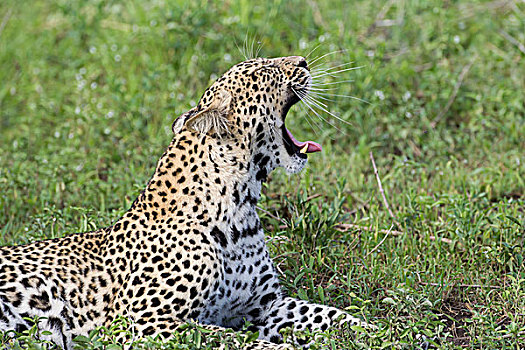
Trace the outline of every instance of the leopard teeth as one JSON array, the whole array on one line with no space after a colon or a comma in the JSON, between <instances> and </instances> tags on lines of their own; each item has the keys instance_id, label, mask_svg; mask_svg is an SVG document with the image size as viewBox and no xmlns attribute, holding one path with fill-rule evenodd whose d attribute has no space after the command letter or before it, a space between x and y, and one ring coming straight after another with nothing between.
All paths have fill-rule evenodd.
<instances>
[{"instance_id":1,"label":"leopard teeth","mask_svg":"<svg viewBox=\"0 0 525 350\"><path fill-rule=\"evenodd\" d=\"M300 153L306 154L308 149L308 144L306 144L300 151Z\"/></svg>"}]
</instances>

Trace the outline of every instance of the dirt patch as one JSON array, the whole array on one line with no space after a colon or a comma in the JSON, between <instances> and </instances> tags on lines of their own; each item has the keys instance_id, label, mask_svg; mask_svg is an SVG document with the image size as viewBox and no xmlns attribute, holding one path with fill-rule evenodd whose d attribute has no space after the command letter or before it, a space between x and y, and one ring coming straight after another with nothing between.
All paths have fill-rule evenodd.
<instances>
[{"instance_id":1,"label":"dirt patch","mask_svg":"<svg viewBox=\"0 0 525 350\"><path fill-rule=\"evenodd\" d=\"M448 340L456 345L461 346L469 345L470 341L470 337L465 327L466 323L464 320L468 319L472 316L472 312L468 308L467 304L460 300L453 298L446 298L443 302L441 310L443 314L447 316L444 321L452 335Z\"/></svg>"}]
</instances>

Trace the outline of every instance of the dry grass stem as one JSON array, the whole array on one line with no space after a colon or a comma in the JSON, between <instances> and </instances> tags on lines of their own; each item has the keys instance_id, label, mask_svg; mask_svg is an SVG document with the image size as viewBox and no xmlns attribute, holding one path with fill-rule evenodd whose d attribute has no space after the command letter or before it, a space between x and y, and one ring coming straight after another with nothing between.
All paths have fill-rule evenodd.
<instances>
[{"instance_id":1,"label":"dry grass stem","mask_svg":"<svg viewBox=\"0 0 525 350\"><path fill-rule=\"evenodd\" d=\"M448 111L452 105L456 98L459 90L462 84L464 79L477 58L476 54L471 61L465 66L463 68L454 87L453 91L447 102L444 109L442 109L435 119L429 124L433 130L437 124L441 119Z\"/></svg>"},{"instance_id":2,"label":"dry grass stem","mask_svg":"<svg viewBox=\"0 0 525 350\"><path fill-rule=\"evenodd\" d=\"M524 55L525 53L525 45L521 43L504 30L500 29L499 31L500 35L512 44L516 46Z\"/></svg>"},{"instance_id":3,"label":"dry grass stem","mask_svg":"<svg viewBox=\"0 0 525 350\"><path fill-rule=\"evenodd\" d=\"M496 289L500 289L504 287L491 285L470 284L449 284L454 288L477 288ZM418 284L432 286L444 287L445 285L442 283L421 282L420 282Z\"/></svg>"},{"instance_id":4,"label":"dry grass stem","mask_svg":"<svg viewBox=\"0 0 525 350\"><path fill-rule=\"evenodd\" d=\"M12 14L12 10L10 7L6 13L3 18L1 23L0 24L0 38L2 34L2 33L10 18Z\"/></svg>"},{"instance_id":5,"label":"dry grass stem","mask_svg":"<svg viewBox=\"0 0 525 350\"><path fill-rule=\"evenodd\" d=\"M376 231L384 234L388 234L392 236L401 236L405 234L403 231L394 230L376 229L371 227L353 224L339 224L334 227L337 231L345 232L353 229L357 230L368 231ZM428 238L433 241L441 241L448 244L452 244L455 243L461 246L461 242L456 242L450 239L442 237L437 237L431 234ZM418 236L423 238L425 236L419 235Z\"/></svg>"},{"instance_id":6,"label":"dry grass stem","mask_svg":"<svg viewBox=\"0 0 525 350\"><path fill-rule=\"evenodd\" d=\"M369 155L373 166L374 172L378 185L383 201L383 202L389 213L391 217L399 228L399 224L396 217L391 209L386 197L378 171L372 152L370 152Z\"/></svg>"},{"instance_id":7,"label":"dry grass stem","mask_svg":"<svg viewBox=\"0 0 525 350\"><path fill-rule=\"evenodd\" d=\"M273 214L259 206L257 206L257 209L264 213L270 217L280 222L286 226L286 222L282 219Z\"/></svg>"},{"instance_id":8,"label":"dry grass stem","mask_svg":"<svg viewBox=\"0 0 525 350\"><path fill-rule=\"evenodd\" d=\"M365 255L364 259L365 259L379 248L384 242L387 239L391 232L391 230L393 226L391 226L389 230L386 233L386 234L380 242L370 251Z\"/></svg>"}]
</instances>

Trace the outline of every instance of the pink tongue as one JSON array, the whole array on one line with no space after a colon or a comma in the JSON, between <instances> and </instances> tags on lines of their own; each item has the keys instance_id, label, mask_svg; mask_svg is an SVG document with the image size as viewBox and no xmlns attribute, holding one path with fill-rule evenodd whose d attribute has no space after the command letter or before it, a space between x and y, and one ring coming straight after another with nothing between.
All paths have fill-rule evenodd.
<instances>
[{"instance_id":1,"label":"pink tongue","mask_svg":"<svg viewBox=\"0 0 525 350\"><path fill-rule=\"evenodd\" d=\"M321 145L317 143L312 141L308 141L304 142L297 141L290 131L286 128L285 129L287 133L287 134L297 148L302 149L305 145L309 145L308 146L306 153L312 153L321 151L322 149Z\"/></svg>"}]
</instances>

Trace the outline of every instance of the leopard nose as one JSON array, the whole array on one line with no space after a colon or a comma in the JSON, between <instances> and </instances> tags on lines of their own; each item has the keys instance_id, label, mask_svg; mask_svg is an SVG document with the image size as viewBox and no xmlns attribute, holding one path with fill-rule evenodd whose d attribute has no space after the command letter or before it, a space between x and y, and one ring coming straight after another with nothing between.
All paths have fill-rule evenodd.
<instances>
[{"instance_id":1,"label":"leopard nose","mask_svg":"<svg viewBox=\"0 0 525 350\"><path fill-rule=\"evenodd\" d=\"M309 69L305 58L300 56L290 56L285 58L285 61L291 63L296 66L299 67L306 68L304 69Z\"/></svg>"}]
</instances>

